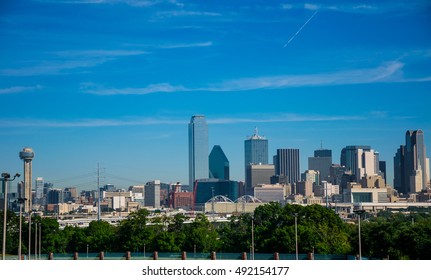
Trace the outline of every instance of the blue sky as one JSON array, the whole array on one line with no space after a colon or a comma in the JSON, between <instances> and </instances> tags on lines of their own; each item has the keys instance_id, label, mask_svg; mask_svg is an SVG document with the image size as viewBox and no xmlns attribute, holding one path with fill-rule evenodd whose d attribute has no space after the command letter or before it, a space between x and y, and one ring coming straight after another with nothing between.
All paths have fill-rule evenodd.
<instances>
[{"instance_id":1,"label":"blue sky","mask_svg":"<svg viewBox=\"0 0 431 280\"><path fill-rule=\"evenodd\" d=\"M209 129L209 147L220 144L230 161L232 180L244 180L244 141L257 126L260 133L269 139L269 154L275 154L277 148L300 148L302 172L307 168L307 158L321 146L333 150L334 163L339 163L340 150L346 145L371 145L387 163L389 179L392 185L393 157L399 145L404 144L405 130L423 128L427 147L431 148L431 6L428 1L266 1L86 0L7 0L0 3L0 172L23 172L18 153L24 146L32 147L36 154L33 164L33 175L55 183L56 187L77 186L82 189L95 188L97 163L104 168L104 183L113 183L122 188L155 179L165 182L188 182L187 125L192 115L202 114L207 117Z\"/></svg>"}]
</instances>

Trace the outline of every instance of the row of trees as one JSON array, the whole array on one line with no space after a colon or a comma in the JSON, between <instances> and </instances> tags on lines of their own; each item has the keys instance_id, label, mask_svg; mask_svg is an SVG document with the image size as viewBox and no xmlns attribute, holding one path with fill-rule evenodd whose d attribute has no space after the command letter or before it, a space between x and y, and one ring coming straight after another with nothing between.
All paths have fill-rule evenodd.
<instances>
[{"instance_id":1,"label":"row of trees","mask_svg":"<svg viewBox=\"0 0 431 280\"><path fill-rule=\"evenodd\" d=\"M295 218L297 222L298 247L300 253L314 252L318 254L346 254L355 255L358 251L358 229L356 224L347 223L331 210L318 205L302 206L289 204L282 206L277 203L271 203L257 208L253 214L243 214L231 217L228 223L212 223L205 215L199 214L191 223L182 213L171 217L162 215L154 217L145 209L130 214L126 220L115 226L105 221L93 221L85 228L68 226L61 230L56 219L36 217L31 222L41 224L42 234L42 253L58 253L89 252L111 252L140 251L179 252L184 251L209 252L213 251L232 252L249 252L252 244L251 238L253 226L255 253L295 253L296 248L295 237ZM412 259L431 259L431 218L429 214L395 214L383 212L376 217L368 217L361 223L362 255L369 258ZM12 212L8 212L6 251L10 254L17 254L19 229L19 217ZM28 224L24 224L22 234L23 238L22 253L28 253Z\"/></svg>"}]
</instances>

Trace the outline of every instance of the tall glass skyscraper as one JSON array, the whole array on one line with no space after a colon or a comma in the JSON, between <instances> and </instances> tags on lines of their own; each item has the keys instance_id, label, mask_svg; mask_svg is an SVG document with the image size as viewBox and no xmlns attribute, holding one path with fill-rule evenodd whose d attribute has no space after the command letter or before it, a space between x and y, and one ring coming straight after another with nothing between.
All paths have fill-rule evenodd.
<instances>
[{"instance_id":1,"label":"tall glass skyscraper","mask_svg":"<svg viewBox=\"0 0 431 280\"><path fill-rule=\"evenodd\" d=\"M196 116L192 116L189 125L189 183L190 187L194 187L194 180L199 179L209 178L209 171L208 148L208 130L206 121L205 116L197 115Z\"/></svg>"},{"instance_id":2,"label":"tall glass skyscraper","mask_svg":"<svg viewBox=\"0 0 431 280\"><path fill-rule=\"evenodd\" d=\"M258 131L256 127L255 130L254 135L245 140L244 144L245 158L245 166L252 164L268 164L268 141L265 137L258 135Z\"/></svg>"},{"instance_id":3,"label":"tall glass skyscraper","mask_svg":"<svg viewBox=\"0 0 431 280\"><path fill-rule=\"evenodd\" d=\"M264 137L259 135L256 127L254 133L251 137L249 137L244 141L244 145L245 167L245 179L246 183L249 178L247 178L247 166L254 164L268 164L268 140Z\"/></svg>"}]
</instances>

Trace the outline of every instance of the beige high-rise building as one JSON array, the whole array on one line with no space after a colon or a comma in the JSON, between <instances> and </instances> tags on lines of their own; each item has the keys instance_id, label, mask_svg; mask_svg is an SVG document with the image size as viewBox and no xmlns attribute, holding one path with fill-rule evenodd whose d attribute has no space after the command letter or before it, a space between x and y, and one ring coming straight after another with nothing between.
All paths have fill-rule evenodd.
<instances>
[{"instance_id":1,"label":"beige high-rise building","mask_svg":"<svg viewBox=\"0 0 431 280\"><path fill-rule=\"evenodd\" d=\"M32 149L33 148L26 147L19 153L20 159L22 159L24 163L24 196L25 200L23 212L28 212L32 210L32 161L34 157L34 153Z\"/></svg>"}]
</instances>

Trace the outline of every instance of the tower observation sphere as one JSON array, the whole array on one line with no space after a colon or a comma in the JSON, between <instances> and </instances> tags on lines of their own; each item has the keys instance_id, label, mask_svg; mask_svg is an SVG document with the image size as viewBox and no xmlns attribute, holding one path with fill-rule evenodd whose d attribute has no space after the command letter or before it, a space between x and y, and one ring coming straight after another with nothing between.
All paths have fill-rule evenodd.
<instances>
[{"instance_id":1,"label":"tower observation sphere","mask_svg":"<svg viewBox=\"0 0 431 280\"><path fill-rule=\"evenodd\" d=\"M19 155L20 157L20 159L25 160L32 160L34 157L34 153L32 149L27 147L28 148L25 148L21 151Z\"/></svg>"}]
</instances>

